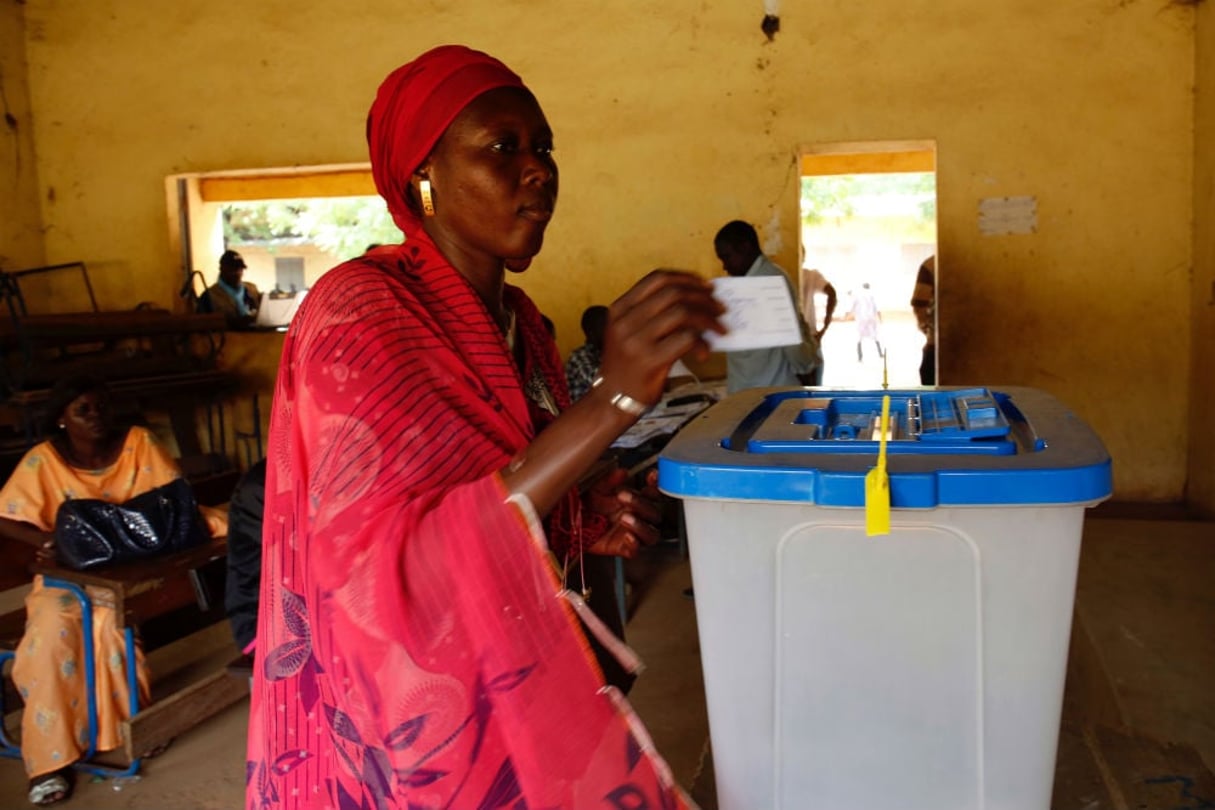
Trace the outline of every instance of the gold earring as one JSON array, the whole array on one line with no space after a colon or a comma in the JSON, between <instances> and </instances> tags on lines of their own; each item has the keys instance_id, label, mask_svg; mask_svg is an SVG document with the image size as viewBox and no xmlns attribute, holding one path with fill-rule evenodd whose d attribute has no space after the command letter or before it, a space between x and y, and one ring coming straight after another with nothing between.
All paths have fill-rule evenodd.
<instances>
[{"instance_id":1,"label":"gold earring","mask_svg":"<svg viewBox=\"0 0 1215 810\"><path fill-rule=\"evenodd\" d=\"M432 217L435 215L435 211L430 181L427 179L422 179L419 184L419 192L422 204L424 215Z\"/></svg>"}]
</instances>

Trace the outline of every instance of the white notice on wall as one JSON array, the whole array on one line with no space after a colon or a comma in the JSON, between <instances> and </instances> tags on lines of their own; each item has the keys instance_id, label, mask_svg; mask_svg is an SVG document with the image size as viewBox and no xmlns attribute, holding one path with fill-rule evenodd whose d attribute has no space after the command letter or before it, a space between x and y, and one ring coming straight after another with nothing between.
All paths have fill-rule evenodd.
<instances>
[{"instance_id":1,"label":"white notice on wall","mask_svg":"<svg viewBox=\"0 0 1215 810\"><path fill-rule=\"evenodd\" d=\"M714 351L727 352L795 345L801 342L800 328L787 281L781 276L756 276L752 277L720 277L713 279L714 295L727 309L721 320L729 331L725 336L708 331L704 337Z\"/></svg>"},{"instance_id":2,"label":"white notice on wall","mask_svg":"<svg viewBox=\"0 0 1215 810\"><path fill-rule=\"evenodd\" d=\"M986 198L979 201L979 225L981 233L988 236L1015 234L1027 234L1036 232L1037 226L1036 197L1032 196Z\"/></svg>"}]
</instances>

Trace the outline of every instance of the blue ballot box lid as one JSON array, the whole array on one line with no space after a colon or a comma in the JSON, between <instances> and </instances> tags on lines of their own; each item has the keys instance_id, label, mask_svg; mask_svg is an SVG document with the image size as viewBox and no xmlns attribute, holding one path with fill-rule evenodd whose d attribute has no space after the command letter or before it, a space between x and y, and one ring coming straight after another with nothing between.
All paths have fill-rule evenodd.
<instances>
[{"instance_id":1,"label":"blue ballot box lid","mask_svg":"<svg viewBox=\"0 0 1215 810\"><path fill-rule=\"evenodd\" d=\"M675 497L788 502L847 507L864 507L864 475L877 463L882 396L890 395L890 423L886 436L892 508L1081 503L1105 499L1112 491L1111 460L1102 442L1085 423L1050 394L1021 386L890 390L756 389L731 395L689 424L666 446L659 459L659 488Z\"/></svg>"}]
</instances>

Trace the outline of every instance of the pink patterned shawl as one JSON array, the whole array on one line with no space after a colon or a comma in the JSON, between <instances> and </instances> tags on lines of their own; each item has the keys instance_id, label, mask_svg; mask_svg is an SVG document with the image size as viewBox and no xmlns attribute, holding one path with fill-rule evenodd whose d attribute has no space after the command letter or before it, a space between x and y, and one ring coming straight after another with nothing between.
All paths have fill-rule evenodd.
<instances>
[{"instance_id":1,"label":"pink patterned shawl","mask_svg":"<svg viewBox=\"0 0 1215 810\"><path fill-rule=\"evenodd\" d=\"M258 652L249 734L247 808L433 809L442 808L681 808L689 806L620 693L604 686L545 548L545 536L528 509L511 503L496 471L530 442L536 428L515 363L497 326L476 294L419 229L411 229L408 244L346 263L325 275L308 295L285 340L270 431ZM561 367L535 308L519 289L507 287L507 304L515 310L533 364L543 371Z\"/></svg>"}]
</instances>

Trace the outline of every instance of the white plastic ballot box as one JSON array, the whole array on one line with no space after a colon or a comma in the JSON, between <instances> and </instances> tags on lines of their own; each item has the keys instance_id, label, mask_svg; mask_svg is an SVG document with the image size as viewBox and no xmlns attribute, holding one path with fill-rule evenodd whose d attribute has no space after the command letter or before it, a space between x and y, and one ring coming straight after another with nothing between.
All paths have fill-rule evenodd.
<instances>
[{"instance_id":1,"label":"white plastic ballot box","mask_svg":"<svg viewBox=\"0 0 1215 810\"><path fill-rule=\"evenodd\" d=\"M1084 511L1111 494L1111 461L1098 436L1050 394L1023 387L866 391L760 389L733 394L690 423L665 447L659 462L659 488L684 504L720 810L1049 810ZM891 531L871 537L866 532L865 475L876 465L883 394L890 396L887 456Z\"/></svg>"}]
</instances>

